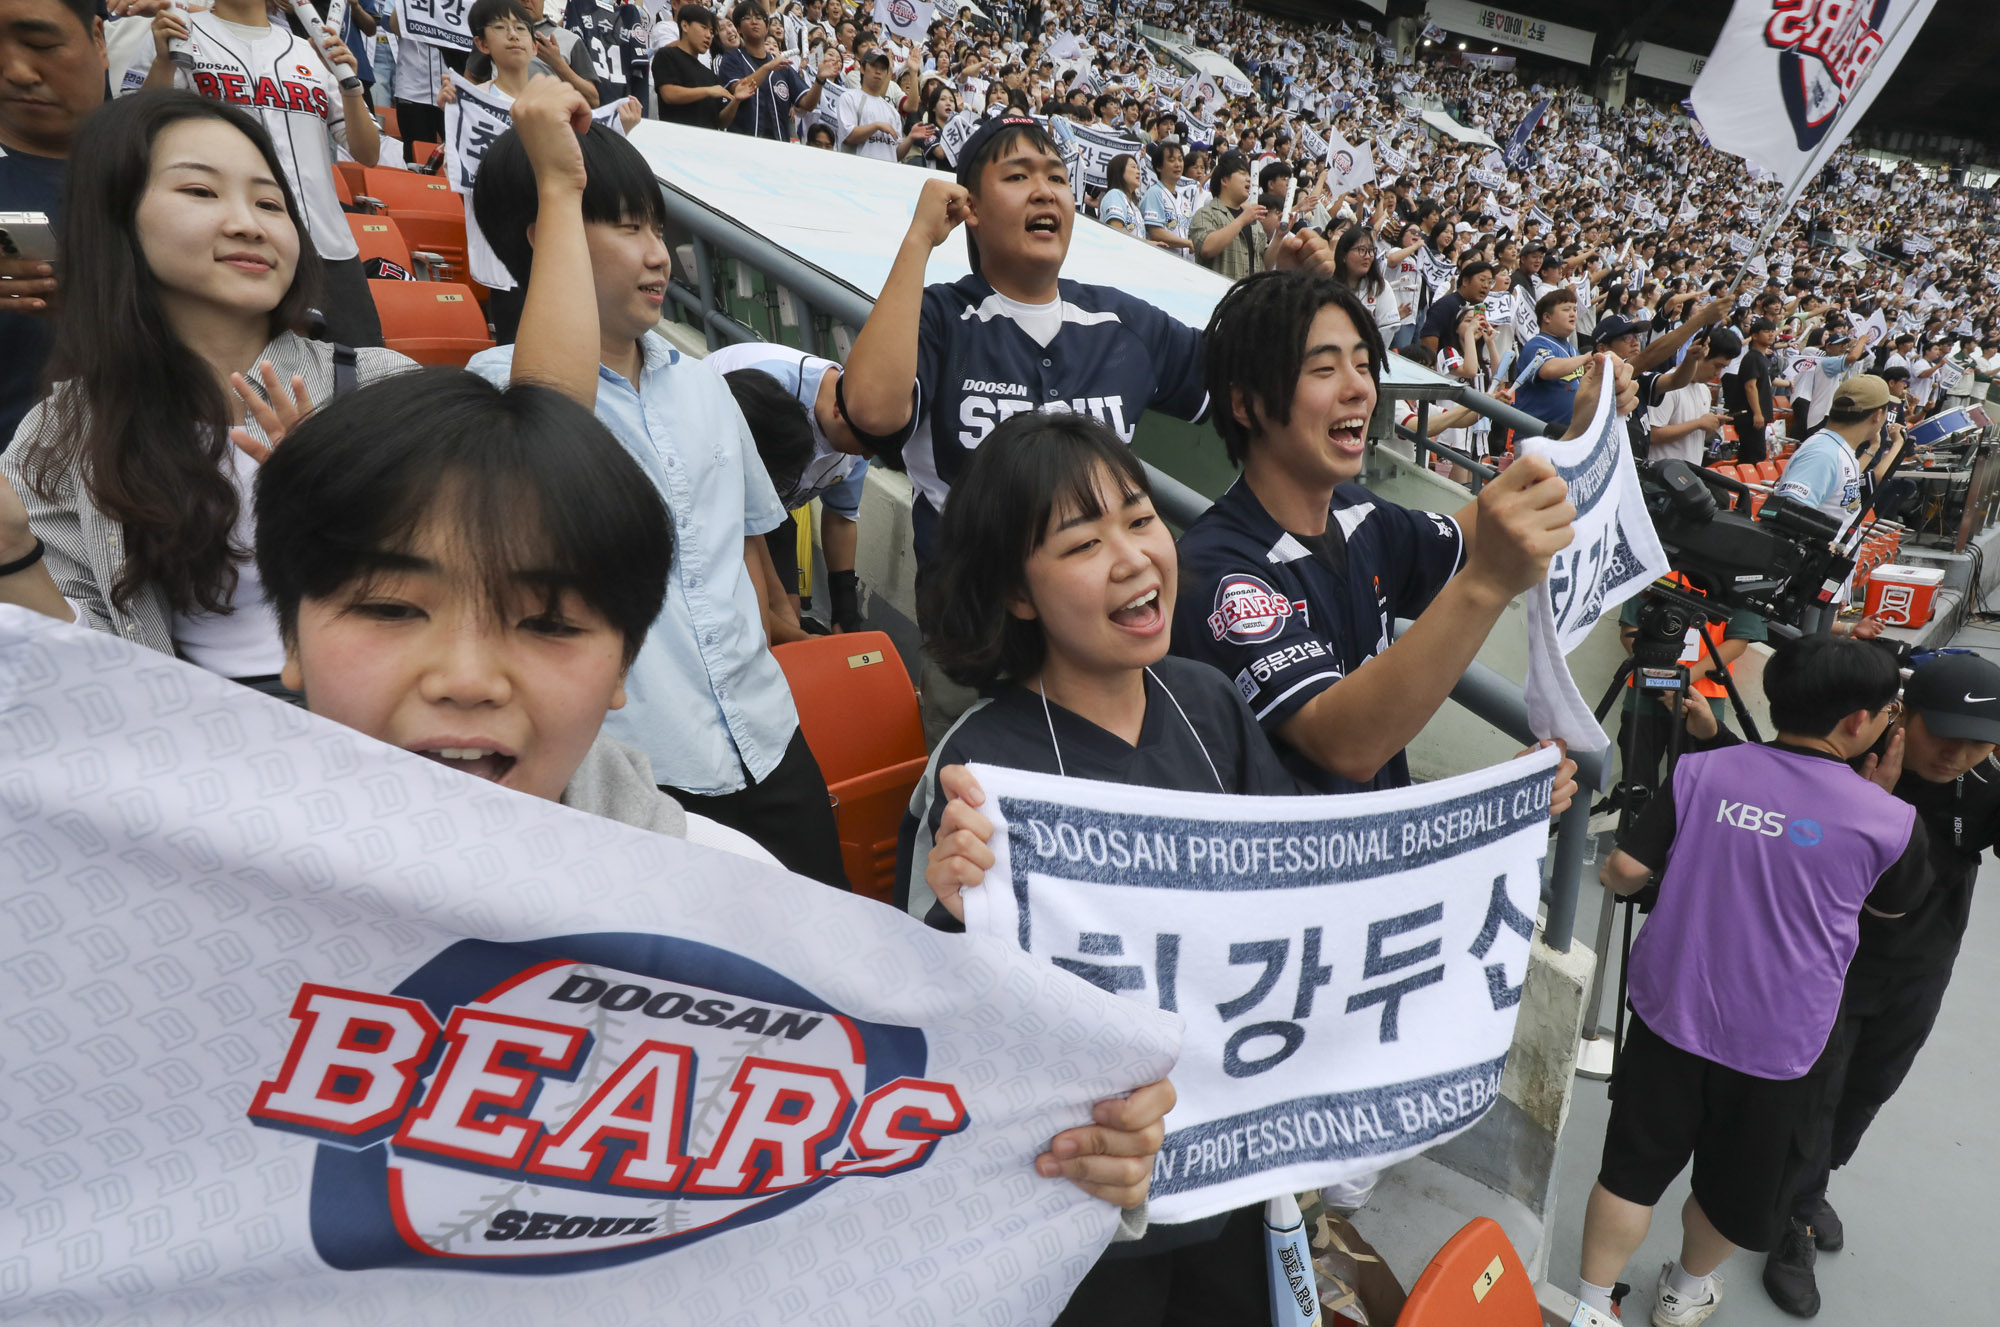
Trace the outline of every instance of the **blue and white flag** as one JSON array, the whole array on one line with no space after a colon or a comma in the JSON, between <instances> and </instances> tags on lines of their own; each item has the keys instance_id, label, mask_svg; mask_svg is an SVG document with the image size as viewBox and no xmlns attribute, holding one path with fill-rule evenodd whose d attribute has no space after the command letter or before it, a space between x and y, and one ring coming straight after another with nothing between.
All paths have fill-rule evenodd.
<instances>
[{"instance_id":1,"label":"blue and white flag","mask_svg":"<svg viewBox=\"0 0 2000 1327\"><path fill-rule=\"evenodd\" d=\"M1802 3L1798 0L1737 0L1686 105L1711 145L1770 170L1789 185L1785 202L1790 203L1845 140L1878 95L1933 9L1936 0L1874 0L1869 4Z\"/></svg>"},{"instance_id":2,"label":"blue and white flag","mask_svg":"<svg viewBox=\"0 0 2000 1327\"><path fill-rule=\"evenodd\" d=\"M933 0L875 0L874 15L878 22L904 41L922 42L928 39L928 32L933 16Z\"/></svg>"},{"instance_id":3,"label":"blue and white flag","mask_svg":"<svg viewBox=\"0 0 2000 1327\"><path fill-rule=\"evenodd\" d=\"M1501 152L1510 169L1525 169L1528 165L1526 145L1531 134L1549 107L1551 99L1544 97L1524 118L1509 136Z\"/></svg>"},{"instance_id":4,"label":"blue and white flag","mask_svg":"<svg viewBox=\"0 0 2000 1327\"><path fill-rule=\"evenodd\" d=\"M1358 147L1347 142L1336 127L1330 125L1324 151L1327 167L1326 178L1331 196L1337 198L1351 194L1362 185L1378 178L1373 156L1368 145L1364 143Z\"/></svg>"},{"instance_id":5,"label":"blue and white flag","mask_svg":"<svg viewBox=\"0 0 2000 1327\"><path fill-rule=\"evenodd\" d=\"M1546 437L1521 440L1520 454L1546 456L1566 483L1576 510L1573 541L1552 559L1546 579L1531 589L1527 606L1529 653L1526 690L1531 730L1539 737L1561 738L1577 751L1601 750L1609 743L1603 729L1580 694L1565 661L1605 616L1670 568L1647 511L1625 425L1615 410L1615 393L1601 391L1591 425L1581 437L1567 441ZM1611 371L1608 359L1603 370L1608 383Z\"/></svg>"},{"instance_id":6,"label":"blue and white flag","mask_svg":"<svg viewBox=\"0 0 2000 1327\"><path fill-rule=\"evenodd\" d=\"M1254 797L1174 792L975 765L994 832L985 884L965 893L967 932L1023 951L1145 1008L1179 1012L1187 1027L1173 1078L1178 1095L1154 1173L1148 1215L1162 1224L1195 1220L1284 1193L1368 1174L1425 1150L1474 1125L1492 1105L1512 1039L1534 924L1556 751L1552 748L1455 778L1381 792L1319 797Z\"/></svg>"}]
</instances>

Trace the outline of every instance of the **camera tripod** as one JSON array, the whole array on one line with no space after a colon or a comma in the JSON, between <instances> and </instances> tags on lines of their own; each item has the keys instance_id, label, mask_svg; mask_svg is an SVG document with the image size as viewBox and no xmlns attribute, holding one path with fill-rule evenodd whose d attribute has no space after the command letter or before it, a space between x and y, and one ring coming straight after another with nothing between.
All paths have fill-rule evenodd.
<instances>
[{"instance_id":1,"label":"camera tripod","mask_svg":"<svg viewBox=\"0 0 2000 1327\"><path fill-rule=\"evenodd\" d=\"M1631 682L1637 701L1626 733L1619 780L1610 794L1619 811L1617 834L1622 837L1646 806L1656 786L1648 782L1659 756L1646 750L1646 707L1663 700L1672 721L1667 727L1664 779L1671 781L1682 749L1686 723L1681 708L1691 689L1691 670L1683 659L1690 630L1697 641L1696 664L1705 656L1716 665L1711 675L1722 685L1745 737L1753 743L1761 738L1727 665L1714 656L1707 623L1725 624L1731 613L1701 595L1662 580L1645 590L1632 654L1623 661L1594 713L1600 724ZM1602 908L1596 938L1598 961L1585 1004L1585 1033L1579 1049L1577 1074L1594 1079L1609 1079L1624 1039L1628 965L1634 930L1634 909L1649 910L1658 893L1656 884L1618 901L1623 907L1621 955L1613 1037L1607 1046L1600 1034L1606 951L1612 938L1613 907ZM1641 773L1642 751L1649 757Z\"/></svg>"}]
</instances>

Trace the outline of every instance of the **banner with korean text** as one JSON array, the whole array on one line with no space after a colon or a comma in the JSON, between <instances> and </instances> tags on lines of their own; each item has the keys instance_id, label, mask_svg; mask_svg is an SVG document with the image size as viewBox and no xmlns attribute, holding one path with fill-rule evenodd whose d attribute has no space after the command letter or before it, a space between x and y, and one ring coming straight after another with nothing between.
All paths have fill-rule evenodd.
<instances>
[{"instance_id":1,"label":"banner with korean text","mask_svg":"<svg viewBox=\"0 0 2000 1327\"><path fill-rule=\"evenodd\" d=\"M0 1209L0 1317L42 1323L478 1326L512 1323L1051 1323L1120 1223L1116 1209L1032 1168L1054 1133L1089 1122L1092 1104L1165 1075L1176 1054L1178 1017L1097 990L1034 957L930 930L893 910L739 856L631 828L454 772L120 639L0 606L0 953L9 1071L0 1081L0 1141L10 1198Z\"/></svg>"},{"instance_id":2,"label":"banner with korean text","mask_svg":"<svg viewBox=\"0 0 2000 1327\"><path fill-rule=\"evenodd\" d=\"M431 45L453 50L472 51L474 44L468 21L471 0L399 0L396 16L404 34Z\"/></svg>"},{"instance_id":3,"label":"banner with korean text","mask_svg":"<svg viewBox=\"0 0 2000 1327\"><path fill-rule=\"evenodd\" d=\"M1261 798L1171 792L977 766L996 859L982 886L964 893L967 927L1150 1008L1179 1012L1188 1024L1173 1081L1179 1095L1153 1175L1151 1220L1190 1221L1285 1193L1357 1177L1417 1154L1475 1124L1492 1105L1514 1030L1546 850L1551 775L1559 754L1553 748L1482 771L1408 788L1339 797Z\"/></svg>"},{"instance_id":4,"label":"banner with korean text","mask_svg":"<svg viewBox=\"0 0 2000 1327\"><path fill-rule=\"evenodd\" d=\"M1120 154L1131 154L1142 163L1147 162L1144 140L1136 136L1069 121L1066 117L1056 116L1045 122L1061 148L1072 177L1072 187L1078 202L1082 202L1085 190L1101 191L1107 187L1107 173L1110 162Z\"/></svg>"},{"instance_id":5,"label":"banner with korean text","mask_svg":"<svg viewBox=\"0 0 2000 1327\"><path fill-rule=\"evenodd\" d=\"M455 78L453 100L444 107L448 183L454 192L470 197L483 159L490 146L512 128L511 103L502 104L491 92ZM625 101L621 99L592 111L592 119L622 135L625 131L618 111Z\"/></svg>"},{"instance_id":6,"label":"banner with korean text","mask_svg":"<svg viewBox=\"0 0 2000 1327\"><path fill-rule=\"evenodd\" d=\"M1566 441L1551 437L1525 438L1517 445L1521 456L1546 456L1564 483L1576 512L1571 543L1552 557L1546 578L1529 591L1527 608L1529 647L1526 693L1531 728L1539 738L1560 738L1576 751L1596 751L1608 745L1608 737L1579 692L1565 660L1604 618L1671 568L1647 510L1625 421L1616 411L1610 358L1598 357L1606 386L1599 394L1591 425L1580 437Z\"/></svg>"}]
</instances>

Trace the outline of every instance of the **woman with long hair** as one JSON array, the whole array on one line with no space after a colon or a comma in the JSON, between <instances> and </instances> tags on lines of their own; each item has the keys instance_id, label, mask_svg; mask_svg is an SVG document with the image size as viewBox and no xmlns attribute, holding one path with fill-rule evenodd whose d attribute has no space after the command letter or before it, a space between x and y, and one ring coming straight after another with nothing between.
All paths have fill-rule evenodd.
<instances>
[{"instance_id":1,"label":"woman with long hair","mask_svg":"<svg viewBox=\"0 0 2000 1327\"><path fill-rule=\"evenodd\" d=\"M943 128L959 111L958 95L944 79L930 75L922 85L918 103L920 108L905 124L906 134L920 125L930 125L933 130L929 143L920 147L919 153L912 158L913 162L938 170L950 170L954 167L947 155L941 139Z\"/></svg>"},{"instance_id":2,"label":"woman with long hair","mask_svg":"<svg viewBox=\"0 0 2000 1327\"><path fill-rule=\"evenodd\" d=\"M1381 229L1382 260L1386 270L1393 273L1394 292L1408 319L1389 343L1392 350L1405 351L1416 339L1422 313L1428 301L1424 299L1425 285L1417 257L1425 242L1421 231L1414 222L1394 218Z\"/></svg>"},{"instance_id":3,"label":"woman with long hair","mask_svg":"<svg viewBox=\"0 0 2000 1327\"><path fill-rule=\"evenodd\" d=\"M151 91L109 102L84 122L67 175L62 245L66 305L46 374L49 387L0 463L45 551L46 571L76 620L273 692L284 652L251 561L250 487L259 455L295 420L339 390L411 366L404 356L376 348L345 352L296 334L321 278L320 263L272 143L258 122L237 108L181 91Z\"/></svg>"},{"instance_id":4,"label":"woman with long hair","mask_svg":"<svg viewBox=\"0 0 2000 1327\"><path fill-rule=\"evenodd\" d=\"M1107 187L1098 203L1098 219L1104 224L1123 233L1144 238L1145 230L1140 220L1139 203L1143 189L1141 172L1135 155L1120 153L1109 161L1106 172Z\"/></svg>"}]
</instances>

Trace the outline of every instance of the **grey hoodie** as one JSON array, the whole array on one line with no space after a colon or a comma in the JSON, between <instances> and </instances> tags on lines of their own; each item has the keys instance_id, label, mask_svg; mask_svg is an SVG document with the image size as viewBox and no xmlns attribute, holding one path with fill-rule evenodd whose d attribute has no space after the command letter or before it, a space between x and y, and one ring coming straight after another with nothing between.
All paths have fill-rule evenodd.
<instances>
[{"instance_id":1,"label":"grey hoodie","mask_svg":"<svg viewBox=\"0 0 2000 1327\"><path fill-rule=\"evenodd\" d=\"M562 805L648 831L687 839L688 821L682 806L656 786L648 757L642 751L600 732L560 798Z\"/></svg>"}]
</instances>

